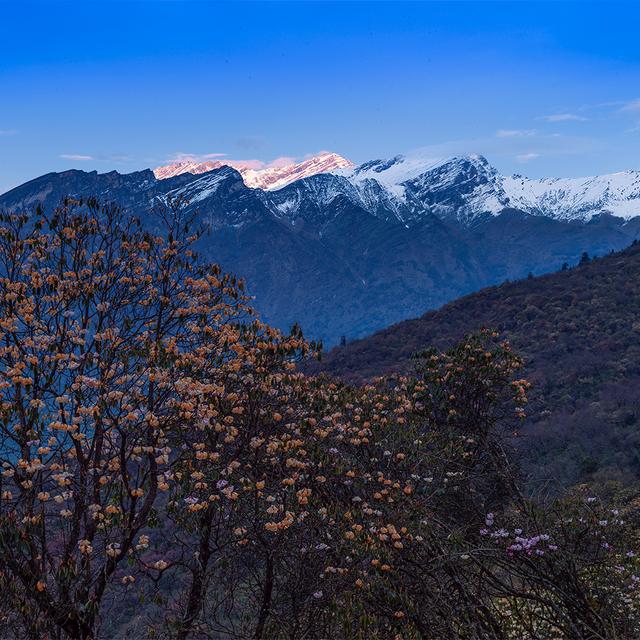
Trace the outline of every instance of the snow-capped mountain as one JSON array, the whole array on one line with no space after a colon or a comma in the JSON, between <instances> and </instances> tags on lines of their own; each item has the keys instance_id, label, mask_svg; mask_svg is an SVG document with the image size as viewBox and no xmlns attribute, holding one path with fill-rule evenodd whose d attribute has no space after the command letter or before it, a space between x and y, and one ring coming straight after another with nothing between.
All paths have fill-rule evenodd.
<instances>
[{"instance_id":1,"label":"snow-capped mountain","mask_svg":"<svg viewBox=\"0 0 640 640\"><path fill-rule=\"evenodd\" d=\"M355 166L351 161L335 153L325 152L300 162L281 165L256 168L251 161L217 160L203 162L185 161L158 167L152 171L157 179L165 179L186 173L201 174L226 166L231 166L240 172L246 185L252 188L271 190L279 189L296 180L322 173L330 173L337 170Z\"/></svg>"},{"instance_id":2,"label":"snow-capped mountain","mask_svg":"<svg viewBox=\"0 0 640 640\"><path fill-rule=\"evenodd\" d=\"M422 218L426 213L435 215L439 218L467 223L482 215L497 213L509 205L499 185L500 175L482 156L456 157L440 160L419 156L397 156L389 160L369 162L354 169L348 174L342 174L358 187L366 202L373 180L383 186L389 197L396 199L396 209L405 224Z\"/></svg>"},{"instance_id":3,"label":"snow-capped mountain","mask_svg":"<svg viewBox=\"0 0 640 640\"><path fill-rule=\"evenodd\" d=\"M390 212L400 221L408 225L428 214L464 224L472 224L489 215L496 215L508 208L518 209L527 213L559 220L588 221L596 215L607 213L627 220L640 215L640 172L632 171L585 178L568 178L532 179L519 175L503 176L481 156L455 157L442 160L418 156L397 156L388 160L371 161L350 169L332 170L337 179L328 182L319 176L312 177L282 191L276 206L279 211L291 215L299 206L302 191L321 208L340 194L374 215L382 210L387 216Z\"/></svg>"},{"instance_id":4,"label":"snow-capped mountain","mask_svg":"<svg viewBox=\"0 0 640 640\"><path fill-rule=\"evenodd\" d=\"M599 176L580 178L551 178L535 180L516 175L502 178L502 187L509 200L509 206L533 213L561 220L578 220L587 221L597 214L604 212L625 219L629 219L640 215L640 172L631 170L622 172Z\"/></svg>"},{"instance_id":5,"label":"snow-capped mountain","mask_svg":"<svg viewBox=\"0 0 640 640\"><path fill-rule=\"evenodd\" d=\"M439 159L418 153L396 156L387 160L372 160L357 166L338 154L324 153L302 162L280 167L252 168L232 161L184 162L157 168L153 174L160 180L187 173L204 174L228 165L238 170L247 186L272 192L262 198L265 205L275 216L297 220L305 210L315 209L315 220L325 217L321 212L337 197L342 197L373 215L386 219L393 218L407 226L429 215L466 225L473 224L489 215L496 215L509 207L531 214L565 221L576 220L586 222L596 215L606 213L626 219L640 215L640 172L632 171L592 177L531 179L520 175L504 176L491 166L484 157L476 155ZM197 184L188 188L192 196ZM193 195L196 201L202 200L202 195Z\"/></svg>"}]
</instances>

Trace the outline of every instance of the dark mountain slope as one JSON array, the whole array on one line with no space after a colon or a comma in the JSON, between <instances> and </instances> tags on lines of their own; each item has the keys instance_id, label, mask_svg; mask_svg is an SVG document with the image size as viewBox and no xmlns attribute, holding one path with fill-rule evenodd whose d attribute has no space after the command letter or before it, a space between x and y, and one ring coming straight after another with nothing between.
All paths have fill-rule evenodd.
<instances>
[{"instance_id":1,"label":"dark mountain slope","mask_svg":"<svg viewBox=\"0 0 640 640\"><path fill-rule=\"evenodd\" d=\"M419 318L401 323L328 353L319 368L330 373L354 380L361 380L384 372L404 370L411 366L411 354L427 346L447 347L468 333L483 327L496 328L525 359L525 375L533 384L530 411L523 430L527 469L533 480L570 483L592 477L640 478L640 247L638 243L625 250L566 271L489 288L457 300Z\"/></svg>"},{"instance_id":2,"label":"dark mountain slope","mask_svg":"<svg viewBox=\"0 0 640 640\"><path fill-rule=\"evenodd\" d=\"M322 339L334 345L342 334L349 337L366 335L377 328L423 312L463 293L475 290L490 280L479 262L456 231L433 218L410 230L398 223L391 224L374 217L347 201L336 198L325 210L330 221L324 224L321 235L311 229L288 225L271 217L266 217L235 228L225 227L213 231L201 240L201 250L228 270L243 276L259 310L265 319L287 329L294 321L300 324L308 336Z\"/></svg>"},{"instance_id":3,"label":"dark mountain slope","mask_svg":"<svg viewBox=\"0 0 640 640\"><path fill-rule=\"evenodd\" d=\"M38 204L50 210L59 205L63 198L70 195L76 197L96 197L103 201L117 201L122 208L148 206L155 196L165 193L168 185L161 185L150 170L146 170L123 175L115 171L100 174L95 171L68 170L64 172L46 174L17 187L2 195L0 201L2 208L11 211L21 210L30 211ZM174 188L191 180L194 176L171 178L171 187Z\"/></svg>"},{"instance_id":4,"label":"dark mountain slope","mask_svg":"<svg viewBox=\"0 0 640 640\"><path fill-rule=\"evenodd\" d=\"M482 260L496 284L506 279L516 279L526 277L530 271L535 275L559 270L565 261L572 266L576 264L581 253L574 253L578 246L593 256L603 256L612 250L619 250L629 245L638 233L640 217L625 223L622 219L606 214L597 215L588 222L572 221L559 222L543 216L529 215L515 209L506 209L498 216L492 216L471 229L473 236L472 244L483 251ZM547 266L540 270L540 265Z\"/></svg>"}]
</instances>

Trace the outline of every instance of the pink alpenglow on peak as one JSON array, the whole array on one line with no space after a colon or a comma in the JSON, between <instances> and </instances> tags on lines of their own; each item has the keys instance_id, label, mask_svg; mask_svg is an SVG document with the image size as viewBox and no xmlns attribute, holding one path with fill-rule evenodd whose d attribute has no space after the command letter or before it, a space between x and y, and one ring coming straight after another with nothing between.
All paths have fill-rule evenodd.
<instances>
[{"instance_id":1,"label":"pink alpenglow on peak","mask_svg":"<svg viewBox=\"0 0 640 640\"><path fill-rule=\"evenodd\" d=\"M356 166L351 161L335 153L324 152L310 158L297 162L287 158L281 158L269 163L265 163L254 160L212 160L201 162L194 160L186 160L156 168L153 173L157 179L166 179L184 173L200 174L226 166L230 166L238 170L247 186L267 190L277 190L299 179L322 173L331 173L340 169L350 168Z\"/></svg>"}]
</instances>

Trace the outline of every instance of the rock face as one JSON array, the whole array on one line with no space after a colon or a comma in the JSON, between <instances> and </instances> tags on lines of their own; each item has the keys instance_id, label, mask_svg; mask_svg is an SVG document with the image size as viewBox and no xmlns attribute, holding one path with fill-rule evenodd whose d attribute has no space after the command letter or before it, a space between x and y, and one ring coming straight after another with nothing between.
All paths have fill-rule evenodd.
<instances>
[{"instance_id":1,"label":"rock face","mask_svg":"<svg viewBox=\"0 0 640 640\"><path fill-rule=\"evenodd\" d=\"M206 257L244 278L255 305L266 320L285 330L297 321L309 336L333 345L344 336L349 340L366 335L389 324L426 312L452 299L491 284L559 269L564 262L575 264L583 251L598 255L627 246L640 233L640 176L636 171L585 179L532 180L518 176L503 177L480 156L450 158L446 160L404 156L368 162L356 167L335 168L345 159L327 154L291 168L285 178L263 173L265 189L250 188L247 172L224 165L200 172L183 167L160 174L148 170L127 174L72 171L46 174L0 196L0 210L32 210L38 203L51 210L66 196L95 196L104 202L114 202L152 226L159 224L155 212L170 200L178 201L206 230L198 248ZM289 181L294 175L303 176L277 189L278 180Z\"/></svg>"}]
</instances>

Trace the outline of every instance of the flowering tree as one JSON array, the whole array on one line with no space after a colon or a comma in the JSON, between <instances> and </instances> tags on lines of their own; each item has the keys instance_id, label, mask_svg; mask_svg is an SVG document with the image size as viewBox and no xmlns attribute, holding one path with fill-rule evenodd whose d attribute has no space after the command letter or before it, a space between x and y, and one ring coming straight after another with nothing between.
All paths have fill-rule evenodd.
<instances>
[{"instance_id":1,"label":"flowering tree","mask_svg":"<svg viewBox=\"0 0 640 640\"><path fill-rule=\"evenodd\" d=\"M638 506L634 500L622 499L620 508L612 508L588 491L586 487L581 487L566 496L547 503L525 501L523 509L506 511L500 518L490 513L480 531L488 547L494 549L492 571L487 574L485 588L501 626L512 638L559 637L577 640L584 638L632 638L637 636L640 620L639 616L637 543L638 521Z\"/></svg>"},{"instance_id":2,"label":"flowering tree","mask_svg":"<svg viewBox=\"0 0 640 640\"><path fill-rule=\"evenodd\" d=\"M189 247L194 238L187 238L177 223L166 239L149 236L132 220L125 219L114 209L70 202L50 216L3 215L0 230L0 454L3 465L0 510L0 563L3 586L12 592L18 611L29 629L61 629L70 637L85 638L94 636L101 600L119 570L123 586L136 579L122 568L147 548L147 537L138 537L154 513L160 495L170 489L173 480L170 469L173 454L168 435L177 427L194 426L198 417L189 411L187 393L194 361L207 358L213 363L236 359L234 325L245 311L237 284L214 266L200 266Z\"/></svg>"},{"instance_id":3,"label":"flowering tree","mask_svg":"<svg viewBox=\"0 0 640 640\"><path fill-rule=\"evenodd\" d=\"M385 399L395 395L397 406L389 415L387 422L377 425L374 436L385 444L374 478L377 484L362 515L361 530L352 553L358 564L357 597L350 595L346 609L359 617L362 637L392 637L396 634L427 638L490 638L499 625L489 611L487 595L470 559L480 537L478 531L488 509L501 509L514 498L512 470L505 457L503 432L517 420L526 401L525 381L513 381L513 375L521 363L506 345L494 344L494 335L471 337L446 355L428 351L418 356L416 376L378 383L379 407L385 406ZM491 566L489 557L480 570ZM354 618L344 620L345 628Z\"/></svg>"},{"instance_id":4,"label":"flowering tree","mask_svg":"<svg viewBox=\"0 0 640 640\"><path fill-rule=\"evenodd\" d=\"M489 629L491 623L475 619L471 611L484 596L468 581L468 550L479 538L478 523L483 521L488 508L503 505L512 481L499 436L500 424L521 413L526 382L511 380L519 361L506 347L490 346L492 336L471 339L450 355L422 355L420 377L385 380L357 389L301 375L287 362L288 349L271 348L267 359L252 356L227 383L226 392L209 395L193 384L194 402L216 417L201 433L185 432L187 447L196 456L182 459L181 475L199 479L198 492L189 485L173 496L171 514L178 528L189 532L180 555L171 566L178 572L187 565L191 578L179 604L180 614L169 620L169 628L185 638L191 631L216 637L221 633L239 637L324 637L348 632L355 616L369 612L360 623L363 634L379 633L384 638L395 628L433 629L439 611L442 638L469 618L478 630ZM451 581L458 582L458 598L451 598ZM218 398L231 397L234 402L223 408Z\"/></svg>"},{"instance_id":5,"label":"flowering tree","mask_svg":"<svg viewBox=\"0 0 640 640\"><path fill-rule=\"evenodd\" d=\"M384 406L373 387L356 391L323 379L308 378L295 370L290 355L302 345L295 335L285 339L276 337L245 342L246 357L241 368L223 379L225 387L210 394L194 383L191 388L196 409L213 416L198 432L184 431L181 448L194 453L182 457L173 474L197 480L197 485L175 483L168 512L179 535L168 545L174 550L170 568L178 577L186 572L188 579L174 606L167 606L169 630L182 638L190 633L262 638L286 632L292 636L321 634L318 614L339 590L354 584L348 558L356 531L363 530L355 513L371 512L369 495L377 491L371 471L373 459L387 465L383 443L372 439L374 420L381 433L398 399L387 395ZM328 621L323 630L332 629Z\"/></svg>"}]
</instances>

